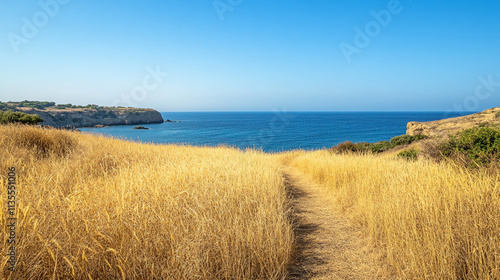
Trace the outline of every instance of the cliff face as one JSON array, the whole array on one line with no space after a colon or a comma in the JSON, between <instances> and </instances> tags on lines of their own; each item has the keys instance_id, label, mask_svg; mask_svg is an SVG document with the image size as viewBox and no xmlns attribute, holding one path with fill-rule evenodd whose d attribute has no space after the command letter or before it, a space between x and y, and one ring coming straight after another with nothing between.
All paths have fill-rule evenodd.
<instances>
[{"instance_id":1,"label":"cliff face","mask_svg":"<svg viewBox=\"0 0 500 280\"><path fill-rule=\"evenodd\" d=\"M500 124L500 107L497 107L478 113L470 115L436 121L426 122L411 122L407 124L407 134L412 136L416 135L439 136L445 136L451 134L483 124Z\"/></svg>"},{"instance_id":2,"label":"cliff face","mask_svg":"<svg viewBox=\"0 0 500 280\"><path fill-rule=\"evenodd\" d=\"M107 108L91 109L87 108L69 109L45 109L45 110L26 108L17 108L28 114L38 114L44 121L41 125L47 125L57 127L69 126L80 127L90 127L98 125L110 126L113 125L133 125L140 124L163 123L164 121L161 115L158 111L151 109L119 108Z\"/></svg>"}]
</instances>

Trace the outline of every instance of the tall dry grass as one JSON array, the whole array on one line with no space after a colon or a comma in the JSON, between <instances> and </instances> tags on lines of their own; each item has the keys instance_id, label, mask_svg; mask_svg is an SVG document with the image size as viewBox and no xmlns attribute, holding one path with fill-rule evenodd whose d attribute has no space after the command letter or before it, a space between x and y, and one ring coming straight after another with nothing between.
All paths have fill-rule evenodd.
<instances>
[{"instance_id":1,"label":"tall dry grass","mask_svg":"<svg viewBox=\"0 0 500 280\"><path fill-rule=\"evenodd\" d=\"M373 242L385 255L385 260L393 267L396 277L404 279L500 279L500 179L486 174L468 172L445 163L438 164L426 161L410 162L388 156L358 155L336 155L327 151L289 153L283 157L286 163L311 176L329 190L339 206L363 226Z\"/></svg>"},{"instance_id":2,"label":"tall dry grass","mask_svg":"<svg viewBox=\"0 0 500 280\"><path fill-rule=\"evenodd\" d=\"M15 166L18 171L17 242L16 248L18 261L15 273L7 272L7 258L6 231L0 231L1 249L0 277L7 279L280 279L284 277L293 248L293 232L287 214L286 195L278 159L253 150L244 152L228 148L200 148L184 146L167 146L135 143L72 132L21 126L0 126L0 202L2 206L0 227L6 229L6 179L8 167Z\"/></svg>"}]
</instances>

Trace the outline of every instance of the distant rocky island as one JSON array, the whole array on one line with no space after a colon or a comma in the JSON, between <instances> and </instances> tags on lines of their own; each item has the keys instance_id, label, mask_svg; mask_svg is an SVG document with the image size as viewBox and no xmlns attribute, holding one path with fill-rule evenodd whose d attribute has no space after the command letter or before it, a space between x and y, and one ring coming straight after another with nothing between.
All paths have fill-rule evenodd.
<instances>
[{"instance_id":1,"label":"distant rocky island","mask_svg":"<svg viewBox=\"0 0 500 280\"><path fill-rule=\"evenodd\" d=\"M7 111L21 112L26 114L37 115L44 121L39 124L43 126L64 127L73 127L77 128L84 127L97 127L117 125L135 125L144 124L163 123L164 121L160 113L153 109L149 109L125 107L104 107L93 104L84 106L68 104L56 104L52 102L26 101L19 102L0 102L0 110Z\"/></svg>"},{"instance_id":2,"label":"distant rocky island","mask_svg":"<svg viewBox=\"0 0 500 280\"><path fill-rule=\"evenodd\" d=\"M491 125L500 124L500 106L495 108L489 109L475 114L435 121L425 122L411 122L407 124L407 134L411 136L419 135L434 136L447 136L461 131L467 129L478 126Z\"/></svg>"}]
</instances>

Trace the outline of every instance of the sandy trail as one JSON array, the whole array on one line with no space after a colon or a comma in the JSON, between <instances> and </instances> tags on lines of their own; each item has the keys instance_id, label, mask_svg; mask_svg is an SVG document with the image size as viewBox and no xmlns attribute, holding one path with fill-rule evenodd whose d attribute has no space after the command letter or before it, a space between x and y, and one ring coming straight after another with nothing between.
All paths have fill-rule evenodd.
<instances>
[{"instance_id":1,"label":"sandy trail","mask_svg":"<svg viewBox=\"0 0 500 280\"><path fill-rule=\"evenodd\" d=\"M287 189L295 212L297 244L297 253L296 260L289 270L289 279L385 279L383 270L377 262L375 254L369 250L368 242L363 236L361 230L351 222L341 213L333 208L333 199L319 186L303 175L291 169L286 169L285 176Z\"/></svg>"}]
</instances>

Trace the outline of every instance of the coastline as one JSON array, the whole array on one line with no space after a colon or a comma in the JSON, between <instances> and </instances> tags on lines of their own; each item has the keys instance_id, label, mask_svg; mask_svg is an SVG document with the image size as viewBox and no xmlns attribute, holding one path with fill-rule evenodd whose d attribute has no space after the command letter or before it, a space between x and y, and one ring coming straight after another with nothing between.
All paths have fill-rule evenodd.
<instances>
[{"instance_id":1,"label":"coastline","mask_svg":"<svg viewBox=\"0 0 500 280\"><path fill-rule=\"evenodd\" d=\"M39 125L46 126L50 126L58 128L69 127L79 128L90 127L102 127L120 125L135 125L148 124L163 123L164 121L160 113L153 109L119 108L109 108L105 107L96 109L90 108L66 109L61 110L57 109L45 109L43 110L31 108L17 108L22 112L29 114L35 114L41 117L44 121Z\"/></svg>"}]
</instances>

